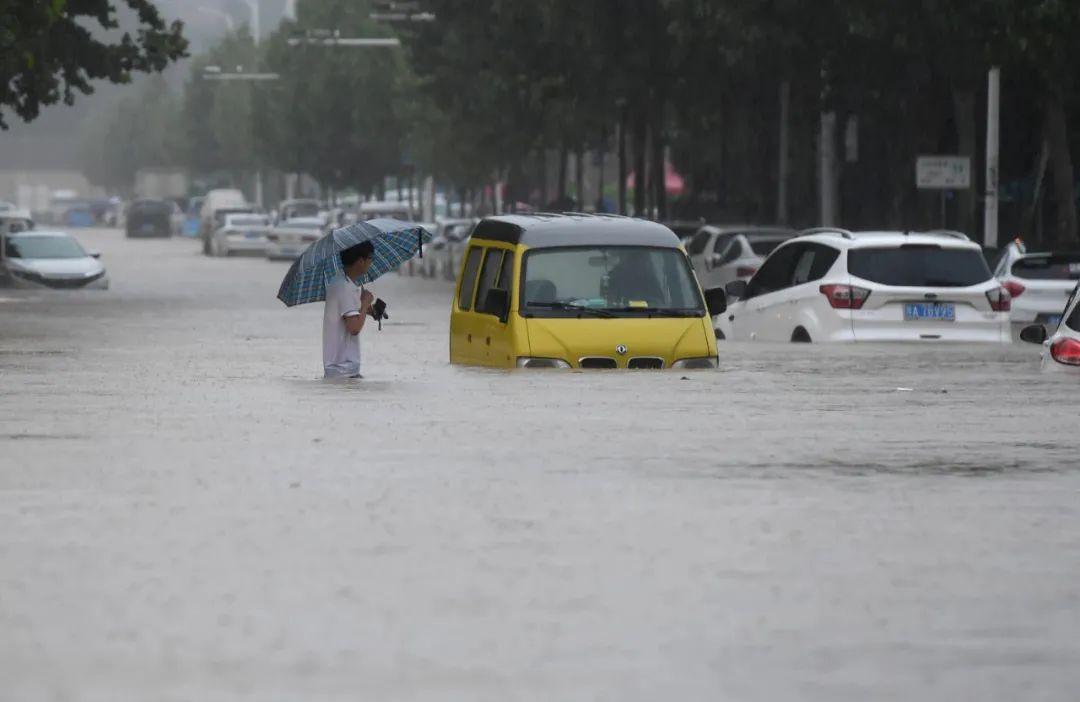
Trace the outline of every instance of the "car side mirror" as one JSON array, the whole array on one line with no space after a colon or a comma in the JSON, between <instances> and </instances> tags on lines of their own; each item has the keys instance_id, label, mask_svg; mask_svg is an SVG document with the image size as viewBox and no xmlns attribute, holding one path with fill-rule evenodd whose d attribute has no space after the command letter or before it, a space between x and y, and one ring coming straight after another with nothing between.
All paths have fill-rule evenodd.
<instances>
[{"instance_id":1,"label":"car side mirror","mask_svg":"<svg viewBox=\"0 0 1080 702\"><path fill-rule=\"evenodd\" d=\"M1049 335L1045 327L1041 324L1036 324L1025 327L1020 334L1020 339L1024 342L1041 345L1046 341Z\"/></svg>"},{"instance_id":2,"label":"car side mirror","mask_svg":"<svg viewBox=\"0 0 1080 702\"><path fill-rule=\"evenodd\" d=\"M743 280L737 280L729 282L725 287L725 290L727 297L734 300L741 299L744 297L748 286L748 282Z\"/></svg>"},{"instance_id":3,"label":"car side mirror","mask_svg":"<svg viewBox=\"0 0 1080 702\"><path fill-rule=\"evenodd\" d=\"M711 317L715 317L724 313L727 308L727 296L724 289L720 288L713 288L705 291L705 300L707 308Z\"/></svg>"},{"instance_id":4,"label":"car side mirror","mask_svg":"<svg viewBox=\"0 0 1080 702\"><path fill-rule=\"evenodd\" d=\"M499 318L500 322L505 324L508 320L509 314L510 300L509 291L500 289L490 289L485 297L484 312L495 316Z\"/></svg>"}]
</instances>

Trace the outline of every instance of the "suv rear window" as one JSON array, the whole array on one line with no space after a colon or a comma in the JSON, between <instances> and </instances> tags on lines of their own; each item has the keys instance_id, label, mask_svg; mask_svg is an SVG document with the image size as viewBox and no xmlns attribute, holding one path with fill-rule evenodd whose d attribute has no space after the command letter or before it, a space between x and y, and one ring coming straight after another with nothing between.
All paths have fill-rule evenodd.
<instances>
[{"instance_id":1,"label":"suv rear window","mask_svg":"<svg viewBox=\"0 0 1080 702\"><path fill-rule=\"evenodd\" d=\"M777 249L776 247L788 240L786 239L747 239L750 243L750 248L759 256L767 256Z\"/></svg>"},{"instance_id":2,"label":"suv rear window","mask_svg":"<svg viewBox=\"0 0 1080 702\"><path fill-rule=\"evenodd\" d=\"M1034 280L1080 280L1080 252L1064 254L1055 254L1047 256L1033 256L1020 259L1013 264L1011 271L1014 276L1025 279Z\"/></svg>"},{"instance_id":3,"label":"suv rear window","mask_svg":"<svg viewBox=\"0 0 1080 702\"><path fill-rule=\"evenodd\" d=\"M899 247L852 249L848 251L848 267L851 275L884 285L912 287L968 287L991 279L991 273L980 251L971 249L942 248L934 245L904 245Z\"/></svg>"}]
</instances>

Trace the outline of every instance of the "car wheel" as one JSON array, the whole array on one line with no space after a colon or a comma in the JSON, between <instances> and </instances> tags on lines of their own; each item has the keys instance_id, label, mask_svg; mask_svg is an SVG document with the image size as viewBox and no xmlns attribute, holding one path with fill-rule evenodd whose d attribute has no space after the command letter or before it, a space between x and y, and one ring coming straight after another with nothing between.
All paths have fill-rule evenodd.
<instances>
[{"instance_id":1,"label":"car wheel","mask_svg":"<svg viewBox=\"0 0 1080 702\"><path fill-rule=\"evenodd\" d=\"M791 339L791 343L811 343L812 341L808 332L803 327L799 327L794 330Z\"/></svg>"}]
</instances>

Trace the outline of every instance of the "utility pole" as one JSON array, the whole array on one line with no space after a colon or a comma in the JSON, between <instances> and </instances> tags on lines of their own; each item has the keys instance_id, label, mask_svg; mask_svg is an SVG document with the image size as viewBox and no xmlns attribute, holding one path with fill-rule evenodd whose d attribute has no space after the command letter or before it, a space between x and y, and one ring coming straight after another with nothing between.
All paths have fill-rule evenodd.
<instances>
[{"instance_id":1,"label":"utility pole","mask_svg":"<svg viewBox=\"0 0 1080 702\"><path fill-rule=\"evenodd\" d=\"M988 101L985 192L984 207L984 247L996 248L998 243L999 166L1000 146L1000 68L994 67L989 70L988 83Z\"/></svg>"},{"instance_id":2,"label":"utility pole","mask_svg":"<svg viewBox=\"0 0 1080 702\"><path fill-rule=\"evenodd\" d=\"M837 170L836 135L837 114L831 111L821 113L821 131L819 139L819 148L820 168L819 177L820 213L821 227L838 226Z\"/></svg>"},{"instance_id":3,"label":"utility pole","mask_svg":"<svg viewBox=\"0 0 1080 702\"><path fill-rule=\"evenodd\" d=\"M777 224L785 224L789 221L788 202L788 183L790 162L789 157L790 91L790 81L782 81L780 88L779 147L778 170L777 213L776 218Z\"/></svg>"}]
</instances>

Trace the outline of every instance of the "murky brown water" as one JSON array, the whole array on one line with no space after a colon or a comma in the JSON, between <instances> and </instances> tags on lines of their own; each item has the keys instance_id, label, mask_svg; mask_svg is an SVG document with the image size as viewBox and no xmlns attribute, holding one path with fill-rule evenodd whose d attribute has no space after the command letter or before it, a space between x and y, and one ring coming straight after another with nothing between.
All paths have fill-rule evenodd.
<instances>
[{"instance_id":1,"label":"murky brown water","mask_svg":"<svg viewBox=\"0 0 1080 702\"><path fill-rule=\"evenodd\" d=\"M441 283L392 277L374 286L394 315L381 334L365 332L366 382L342 385L319 382L321 308L286 310L273 298L286 267L255 259L207 260L187 241L125 241L115 231L79 235L104 255L115 285L108 293L0 293L0 700L936 700L1076 700L1080 678L1080 387L1040 375L1032 348L723 346L721 372L640 374L508 373L451 368L446 364L447 288Z\"/></svg>"}]
</instances>

